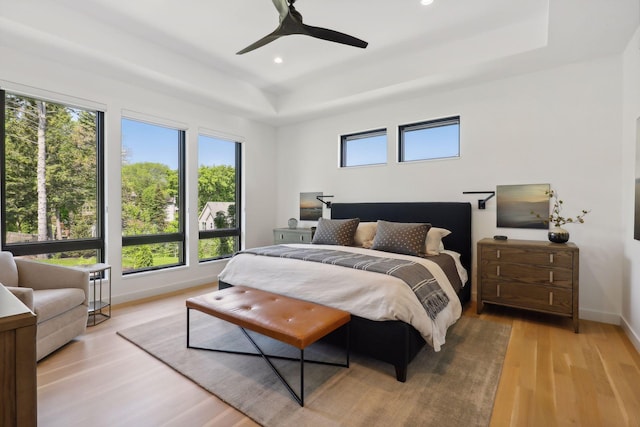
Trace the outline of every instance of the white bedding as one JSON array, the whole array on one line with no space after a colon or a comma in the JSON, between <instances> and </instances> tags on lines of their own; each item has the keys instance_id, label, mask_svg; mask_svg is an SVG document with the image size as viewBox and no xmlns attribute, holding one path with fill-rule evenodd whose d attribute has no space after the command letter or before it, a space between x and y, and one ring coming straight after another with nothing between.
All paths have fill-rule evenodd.
<instances>
[{"instance_id":1,"label":"white bedding","mask_svg":"<svg viewBox=\"0 0 640 427\"><path fill-rule=\"evenodd\" d=\"M231 259L219 276L219 280L234 285L244 285L345 310L355 315L372 320L398 320L411 324L437 352L444 343L447 328L458 320L462 311L460 302L446 275L437 264L424 258L354 247L323 245L313 245L318 248L330 249L369 254L375 256L409 259L422 264L429 269L451 301L444 310L432 321L416 296L406 283L399 279L389 275L314 262L249 254L238 254ZM466 271L459 265L458 270L465 279L461 282L466 283ZM302 244L289 244L290 247L309 247Z\"/></svg>"}]
</instances>

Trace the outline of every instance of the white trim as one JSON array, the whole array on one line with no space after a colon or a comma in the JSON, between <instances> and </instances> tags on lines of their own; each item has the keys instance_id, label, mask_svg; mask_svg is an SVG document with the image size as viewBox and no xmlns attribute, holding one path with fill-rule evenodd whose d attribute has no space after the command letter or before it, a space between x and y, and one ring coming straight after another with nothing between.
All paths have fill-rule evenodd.
<instances>
[{"instance_id":1,"label":"white trim","mask_svg":"<svg viewBox=\"0 0 640 427\"><path fill-rule=\"evenodd\" d=\"M624 331L631 342L639 353L640 353L640 336L633 330L631 326L624 317L623 315L621 318L621 326Z\"/></svg>"},{"instance_id":2,"label":"white trim","mask_svg":"<svg viewBox=\"0 0 640 427\"><path fill-rule=\"evenodd\" d=\"M220 131L208 129L209 128L198 127L198 136L202 135L203 136L220 139L232 142L243 143L245 142L245 137L235 134Z\"/></svg>"},{"instance_id":3,"label":"white trim","mask_svg":"<svg viewBox=\"0 0 640 427\"><path fill-rule=\"evenodd\" d=\"M102 112L106 112L107 108L106 104L82 98L75 97L60 93L4 80L0 80L0 88L13 94L37 99L54 103L64 104L64 105L81 109L101 111Z\"/></svg>"},{"instance_id":4,"label":"white trim","mask_svg":"<svg viewBox=\"0 0 640 427\"><path fill-rule=\"evenodd\" d=\"M599 311L580 308L579 311L579 318L582 319L604 323L616 325L621 325L621 318L620 314L603 312Z\"/></svg>"},{"instance_id":5,"label":"white trim","mask_svg":"<svg viewBox=\"0 0 640 427\"><path fill-rule=\"evenodd\" d=\"M186 131L191 127L186 123L164 118L152 115L131 110L121 109L121 119L128 119L143 122L148 124L160 126L173 128L174 129Z\"/></svg>"},{"instance_id":6,"label":"white trim","mask_svg":"<svg viewBox=\"0 0 640 427\"><path fill-rule=\"evenodd\" d=\"M150 289L142 289L127 293L112 296L112 305L120 304L160 295L180 290L187 289L209 283L213 283L211 279L196 279L188 281L175 283L154 287Z\"/></svg>"}]
</instances>

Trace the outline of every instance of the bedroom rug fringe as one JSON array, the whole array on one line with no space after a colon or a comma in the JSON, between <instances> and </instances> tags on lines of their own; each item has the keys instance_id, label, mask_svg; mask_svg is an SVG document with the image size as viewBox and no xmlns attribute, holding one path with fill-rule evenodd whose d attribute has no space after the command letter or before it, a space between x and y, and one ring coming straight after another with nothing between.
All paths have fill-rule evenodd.
<instances>
[{"instance_id":1,"label":"bedroom rug fringe","mask_svg":"<svg viewBox=\"0 0 640 427\"><path fill-rule=\"evenodd\" d=\"M397 382L391 365L353 354L350 369L305 363L305 407L300 407L261 358L212 352L186 348L186 314L171 316L119 331L120 335L259 423L270 426L488 426L511 329L509 325L464 316L449 329L446 343L439 353L425 347L410 364L406 383ZM215 318L192 312L191 340L194 345L249 351L253 349L237 327ZM339 360L344 358L344 350L318 343L305 350L306 359ZM252 333L267 353L298 356L298 350ZM299 387L299 363L277 360L275 364L284 376Z\"/></svg>"}]
</instances>

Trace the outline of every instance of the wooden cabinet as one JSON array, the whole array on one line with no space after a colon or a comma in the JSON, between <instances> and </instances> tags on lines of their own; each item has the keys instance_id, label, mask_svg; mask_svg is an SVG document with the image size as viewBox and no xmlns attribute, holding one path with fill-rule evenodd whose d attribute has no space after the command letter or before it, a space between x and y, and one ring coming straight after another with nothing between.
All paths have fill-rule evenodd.
<instances>
[{"instance_id":1,"label":"wooden cabinet","mask_svg":"<svg viewBox=\"0 0 640 427\"><path fill-rule=\"evenodd\" d=\"M487 303L513 307L572 317L575 333L579 330L578 308L579 288L579 248L573 243L557 244L544 241L516 240L499 241L492 239L482 239L477 245L478 267L477 271L478 299L477 309L479 314Z\"/></svg>"},{"instance_id":2,"label":"wooden cabinet","mask_svg":"<svg viewBox=\"0 0 640 427\"><path fill-rule=\"evenodd\" d=\"M5 426L30 427L37 425L37 393L36 370L36 316L4 286L0 285L0 425Z\"/></svg>"},{"instance_id":3,"label":"wooden cabinet","mask_svg":"<svg viewBox=\"0 0 640 427\"><path fill-rule=\"evenodd\" d=\"M311 243L313 237L314 229L308 228L278 228L273 230L274 234L274 244L293 243L300 243L307 244Z\"/></svg>"}]
</instances>

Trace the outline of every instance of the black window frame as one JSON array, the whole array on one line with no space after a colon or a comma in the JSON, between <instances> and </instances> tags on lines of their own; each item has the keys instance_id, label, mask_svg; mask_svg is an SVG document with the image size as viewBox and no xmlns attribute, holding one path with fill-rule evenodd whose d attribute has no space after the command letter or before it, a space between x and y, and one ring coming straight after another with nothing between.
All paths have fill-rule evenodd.
<instances>
[{"instance_id":1,"label":"black window frame","mask_svg":"<svg viewBox=\"0 0 640 427\"><path fill-rule=\"evenodd\" d=\"M236 216L236 227L232 228L207 230L199 230L198 235L198 241L212 238L237 237L238 245L238 251L243 249L241 236L242 232L242 207L241 203L242 197L241 189L242 163L242 145L239 141L229 141L235 143L235 184L236 192L235 196ZM198 255L199 263L200 263L230 258L234 255L232 254L228 254L217 257L206 258L200 259Z\"/></svg>"},{"instance_id":2,"label":"black window frame","mask_svg":"<svg viewBox=\"0 0 640 427\"><path fill-rule=\"evenodd\" d=\"M104 131L104 111L94 110L96 114L96 223L96 238L65 240L29 242L14 243L8 244L6 240L7 231L6 222L6 170L4 166L6 159L6 146L5 142L6 132L5 125L6 91L0 88L0 166L2 170L0 177L0 190L2 194L0 201L1 234L0 238L2 250L11 252L15 257L87 250L96 250L97 262L105 262L105 218L103 214L105 210L104 175L105 146ZM11 92L12 94L72 107L66 103Z\"/></svg>"},{"instance_id":3,"label":"black window frame","mask_svg":"<svg viewBox=\"0 0 640 427\"><path fill-rule=\"evenodd\" d=\"M453 159L460 158L460 116L451 116L449 117L424 121L402 125L398 126L398 163L404 163L443 159ZM458 156L434 157L406 160L405 157L405 132L434 128L445 126L454 125L454 124L458 126L458 137L457 141L458 149Z\"/></svg>"},{"instance_id":4,"label":"black window frame","mask_svg":"<svg viewBox=\"0 0 640 427\"><path fill-rule=\"evenodd\" d=\"M388 132L386 128L381 128L372 130L342 135L340 137L340 167L343 168L368 166L383 165L389 163L386 159L384 163L371 163L355 165L347 165L348 155L347 157L348 152L347 148L349 140L350 141L358 140L373 137L384 135L387 139L387 144L384 145L386 149L388 142ZM387 153L385 150L385 160Z\"/></svg>"},{"instance_id":5,"label":"black window frame","mask_svg":"<svg viewBox=\"0 0 640 427\"><path fill-rule=\"evenodd\" d=\"M179 242L180 262L158 266L144 267L126 271L122 271L123 276L145 272L154 271L177 267L186 265L186 242L185 223L186 203L185 199L186 191L186 130L161 124L124 116L122 116L121 121L125 119L176 130L178 133L178 179L179 183L178 188L178 210L179 214L178 219L178 232L172 233L147 234L127 236L122 235L122 247Z\"/></svg>"}]
</instances>

